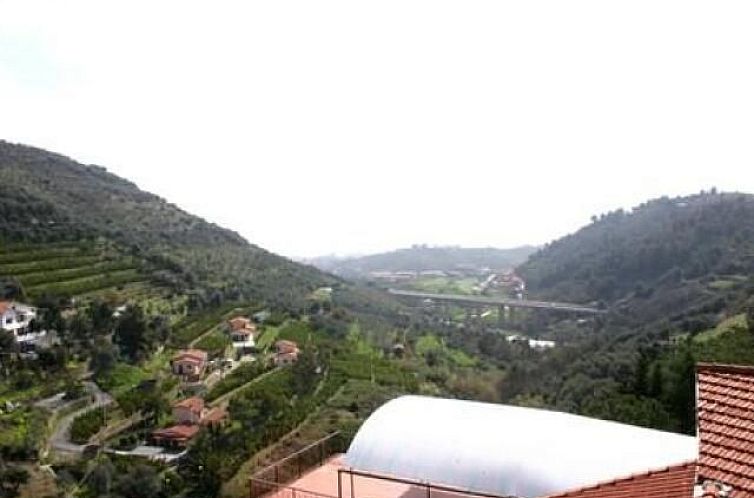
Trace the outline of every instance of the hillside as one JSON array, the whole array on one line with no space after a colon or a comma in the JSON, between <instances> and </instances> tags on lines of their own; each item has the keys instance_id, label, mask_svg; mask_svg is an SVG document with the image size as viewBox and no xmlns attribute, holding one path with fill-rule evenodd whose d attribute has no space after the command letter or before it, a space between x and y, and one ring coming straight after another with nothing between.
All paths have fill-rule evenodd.
<instances>
[{"instance_id":1,"label":"hillside","mask_svg":"<svg viewBox=\"0 0 754 498\"><path fill-rule=\"evenodd\" d=\"M234 423L202 433L192 443L185 465L169 467L153 462L147 468L139 457L101 461L103 473L116 464L123 477L114 481L109 496L134 496L124 488L138 474L159 489L172 480L176 488L148 496L219 496L221 483L228 483L227 496L247 496L247 474L263 461L257 456L303 446L340 429L346 438L375 407L394 395L417 390L423 359L405 363L383 355L396 340L395 323L408 320L402 305L383 292L350 283L261 249L234 233L192 215L97 166L85 166L65 157L30 147L0 142L0 299L9 298L38 308L28 323L22 332L0 331L0 473L29 469L33 480L40 472L38 459L53 463L58 474L84 483L88 462L78 457L86 442L102 440L107 447L130 450L138 444L154 443L150 434L175 422L171 406L193 394L221 408ZM170 360L185 348L198 348L208 356L197 380L179 376ZM253 331L241 345L229 332L228 319L248 316ZM294 359L279 365L275 343L279 338L298 343ZM99 497L105 492L89 483L82 494ZM213 465L189 463L207 457ZM58 492L71 484L60 477ZM21 495L33 496L34 482Z\"/></svg>"},{"instance_id":2,"label":"hillside","mask_svg":"<svg viewBox=\"0 0 754 498\"><path fill-rule=\"evenodd\" d=\"M368 276L372 272L428 271L432 270L449 271L466 271L486 268L500 270L508 269L524 261L535 249L532 245L508 249L487 248L437 247L415 245L411 247L388 252L352 258L322 257L313 259L308 262L321 269L342 276L356 278Z\"/></svg>"},{"instance_id":3,"label":"hillside","mask_svg":"<svg viewBox=\"0 0 754 498\"><path fill-rule=\"evenodd\" d=\"M77 257L97 252L94 246L109 245L116 248L122 258L128 258L143 271L139 276L129 275L133 282L149 279L168 283L180 291L195 291L199 301L223 299L240 300L252 298L280 306L303 306L306 295L317 287L334 283L332 279L316 270L275 255L247 242L236 233L205 221L154 195L142 191L132 183L107 172L103 167L83 165L63 156L34 148L0 141L0 242L7 247L33 246L36 252L50 250L43 256L49 263L40 268L46 271L57 271L60 278L87 276L81 267L96 260L65 261L66 251L74 251ZM16 267L0 267L0 273L17 274ZM34 255L26 255L7 260L19 262ZM121 274L118 281L129 282L125 275ZM122 262L122 271L133 268Z\"/></svg>"},{"instance_id":4,"label":"hillside","mask_svg":"<svg viewBox=\"0 0 754 498\"><path fill-rule=\"evenodd\" d=\"M150 434L173 423L170 406L192 394L215 406L227 406L229 424L197 435L180 465L143 467L140 460L98 458L93 467L84 459L56 461L56 471L82 483L90 471L110 476L117 467L112 496L131 496L126 485L138 475L169 496L248 496L248 476L255 470L334 431L341 431L343 445L370 412L399 394L414 393L543 407L681 432L693 432L693 363L699 360L754 364L754 196L708 193L681 198L653 200L628 212L618 211L595 218L590 225L539 250L527 247L508 250L416 247L320 266L335 276L266 252L234 233L200 219L104 170L37 149L0 142L0 283L3 294L19 297L40 308L39 328L51 331L60 341L25 357L9 335L0 333L0 404L13 409L0 414L0 460L29 465L56 444L63 415L45 403L62 393L71 398L71 434L80 444L95 441L127 452L148 440ZM476 286L489 275L480 269L504 270L517 265L530 297L599 304L608 312L596 318L545 311L474 309L397 301L373 282L355 283L340 278L380 272L419 272L436 269L397 284L423 285L439 292L481 292ZM177 376L170 359L183 348L200 348L212 360L203 377L189 382ZM227 321L237 315L253 318L256 337L252 352L237 348ZM276 341L294 341L301 349L293 363L277 365ZM87 393L93 384L113 399L107 410L92 405ZM509 341L513 335L542 339L553 347L535 348L527 341ZM87 497L105 494L93 479L82 491ZM160 488L170 479L176 489Z\"/></svg>"},{"instance_id":5,"label":"hillside","mask_svg":"<svg viewBox=\"0 0 754 498\"><path fill-rule=\"evenodd\" d=\"M526 280L529 290L539 295L582 302L599 300L614 301L632 291L647 292L665 279L697 279L707 276L732 276L749 275L754 269L754 196L734 193L705 193L676 199L664 198L649 201L628 212L621 209L593 219L591 224L542 248L517 269Z\"/></svg>"},{"instance_id":6,"label":"hillside","mask_svg":"<svg viewBox=\"0 0 754 498\"><path fill-rule=\"evenodd\" d=\"M505 391L508 398L541 403L567 411L689 433L694 429L693 364L697 361L754 364L754 195L712 192L672 199L664 198L647 202L629 212L619 210L593 219L591 224L542 248L516 269L527 281L530 296L577 302L599 302L609 313L586 328L567 316L523 315L520 325L525 331L557 339L567 345L534 363L512 358Z\"/></svg>"}]
</instances>

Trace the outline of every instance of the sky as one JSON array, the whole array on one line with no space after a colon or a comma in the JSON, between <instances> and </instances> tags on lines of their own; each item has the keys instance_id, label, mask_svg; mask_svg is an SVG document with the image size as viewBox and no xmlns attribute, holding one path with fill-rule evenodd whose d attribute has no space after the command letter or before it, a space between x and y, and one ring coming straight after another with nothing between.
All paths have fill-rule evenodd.
<instances>
[{"instance_id":1,"label":"sky","mask_svg":"<svg viewBox=\"0 0 754 498\"><path fill-rule=\"evenodd\" d=\"M0 138L60 152L86 164L99 164L191 212L236 231L258 245L291 257L369 253L416 244L508 247L549 242L588 223L590 216L664 195L688 194L710 189L754 191L754 1L455 1L435 0L327 1L78 1L0 0Z\"/></svg>"}]
</instances>

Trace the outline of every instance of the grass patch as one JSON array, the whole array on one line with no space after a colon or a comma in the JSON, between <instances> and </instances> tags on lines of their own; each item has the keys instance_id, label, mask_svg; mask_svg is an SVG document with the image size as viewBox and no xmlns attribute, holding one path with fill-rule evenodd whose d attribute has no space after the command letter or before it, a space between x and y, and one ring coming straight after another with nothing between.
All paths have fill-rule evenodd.
<instances>
[{"instance_id":1,"label":"grass patch","mask_svg":"<svg viewBox=\"0 0 754 498\"><path fill-rule=\"evenodd\" d=\"M466 277L461 278L457 277L427 276L421 276L411 281L406 285L415 290L431 293L460 294L475 294L475 286L479 283L476 278Z\"/></svg>"},{"instance_id":2,"label":"grass patch","mask_svg":"<svg viewBox=\"0 0 754 498\"><path fill-rule=\"evenodd\" d=\"M715 328L704 331L694 336L693 341L697 343L703 343L739 328L747 330L746 314L739 314L728 318L720 322Z\"/></svg>"},{"instance_id":3,"label":"grass patch","mask_svg":"<svg viewBox=\"0 0 754 498\"><path fill-rule=\"evenodd\" d=\"M259 337L256 343L257 350L263 353L267 351L273 344L278 338L281 327L265 326L263 333Z\"/></svg>"},{"instance_id":4,"label":"grass patch","mask_svg":"<svg viewBox=\"0 0 754 498\"><path fill-rule=\"evenodd\" d=\"M194 344L194 347L206 351L210 357L218 357L223 356L226 349L231 343L229 336L218 327L217 327L212 332L204 336Z\"/></svg>"},{"instance_id":5,"label":"grass patch","mask_svg":"<svg viewBox=\"0 0 754 498\"><path fill-rule=\"evenodd\" d=\"M9 413L0 414L0 454L12 459L20 460L34 458L45 435L47 417L43 411L28 407L21 407Z\"/></svg>"},{"instance_id":6,"label":"grass patch","mask_svg":"<svg viewBox=\"0 0 754 498\"><path fill-rule=\"evenodd\" d=\"M243 364L234 370L222 380L216 384L206 397L206 401L211 401L255 379L269 369L257 361Z\"/></svg>"},{"instance_id":7,"label":"grass patch","mask_svg":"<svg viewBox=\"0 0 754 498\"><path fill-rule=\"evenodd\" d=\"M104 390L111 393L120 393L132 388L136 387L139 383L147 378L145 371L137 367L123 363L119 363L110 371L97 377L97 384Z\"/></svg>"}]
</instances>

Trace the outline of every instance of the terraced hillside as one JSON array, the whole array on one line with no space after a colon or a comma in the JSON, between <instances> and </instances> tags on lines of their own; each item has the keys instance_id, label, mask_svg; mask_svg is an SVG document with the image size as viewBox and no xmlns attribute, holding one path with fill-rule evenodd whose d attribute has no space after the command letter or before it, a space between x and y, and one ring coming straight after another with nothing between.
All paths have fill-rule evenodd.
<instances>
[{"instance_id":1,"label":"terraced hillside","mask_svg":"<svg viewBox=\"0 0 754 498\"><path fill-rule=\"evenodd\" d=\"M51 295L76 297L111 291L117 292L124 291L127 287L150 285L146 264L143 260L124 254L112 244L101 241L85 241L44 245L3 245L0 249L0 277L20 282L26 296L33 299L47 294Z\"/></svg>"},{"instance_id":2,"label":"terraced hillside","mask_svg":"<svg viewBox=\"0 0 754 498\"><path fill-rule=\"evenodd\" d=\"M144 261L122 253L114 245L99 241L74 242L45 245L6 245L0 248L0 277L17 281L22 287L26 296L32 299L46 294L58 296L80 296L107 291L122 291L128 286L150 284Z\"/></svg>"},{"instance_id":3,"label":"terraced hillside","mask_svg":"<svg viewBox=\"0 0 754 498\"><path fill-rule=\"evenodd\" d=\"M12 255L5 263L20 263L11 270L31 273L32 269L62 271L49 278L70 281L71 292L75 294L144 281L143 275L125 259L126 253L164 272L156 277L179 292L191 290L202 305L214 300L246 300L261 301L278 308L302 308L310 292L319 287L335 283L334 279L308 266L297 264L251 244L234 232L205 221L152 194L142 191L135 184L109 173L104 167L83 165L63 156L34 148L0 141L0 244L45 244L37 262L32 253L15 259ZM100 239L108 240L124 254L111 261L80 247L79 240ZM52 285L44 275L29 276L28 284L36 293L41 285ZM98 280L79 268L90 264L104 264ZM81 257L74 263L82 265L66 267L65 257Z\"/></svg>"}]
</instances>

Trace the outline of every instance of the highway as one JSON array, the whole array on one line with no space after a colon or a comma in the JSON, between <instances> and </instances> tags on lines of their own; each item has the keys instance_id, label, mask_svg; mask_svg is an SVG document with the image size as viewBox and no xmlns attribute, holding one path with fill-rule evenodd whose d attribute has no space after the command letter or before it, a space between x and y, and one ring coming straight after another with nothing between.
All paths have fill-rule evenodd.
<instances>
[{"instance_id":1,"label":"highway","mask_svg":"<svg viewBox=\"0 0 754 498\"><path fill-rule=\"evenodd\" d=\"M503 306L536 309L544 309L587 314L603 314L608 311L592 307L575 304L558 302L510 299L482 296L447 294L439 294L393 289L388 289L389 293L397 296L421 299L429 299L434 301L460 303L470 305L484 305Z\"/></svg>"}]
</instances>

